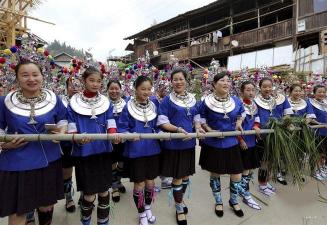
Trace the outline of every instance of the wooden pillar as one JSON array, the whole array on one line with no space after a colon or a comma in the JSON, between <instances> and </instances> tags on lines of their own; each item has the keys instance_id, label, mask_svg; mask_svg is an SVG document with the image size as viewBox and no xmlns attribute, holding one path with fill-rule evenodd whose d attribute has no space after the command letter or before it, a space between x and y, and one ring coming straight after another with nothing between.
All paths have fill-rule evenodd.
<instances>
[{"instance_id":1,"label":"wooden pillar","mask_svg":"<svg viewBox=\"0 0 327 225\"><path fill-rule=\"evenodd\" d=\"M190 63L191 53L191 34L190 23L189 18L187 19L188 27L187 38L188 54L188 63Z\"/></svg>"},{"instance_id":2,"label":"wooden pillar","mask_svg":"<svg viewBox=\"0 0 327 225\"><path fill-rule=\"evenodd\" d=\"M15 36L15 24L13 22L14 18L14 14L7 11L6 16L7 29L6 46L8 47L12 46L14 44ZM13 11L15 10L15 0L8 0L7 8Z\"/></svg>"},{"instance_id":3,"label":"wooden pillar","mask_svg":"<svg viewBox=\"0 0 327 225\"><path fill-rule=\"evenodd\" d=\"M233 16L234 12L233 7L233 1L231 0L230 3L230 34L231 36L234 32L233 27Z\"/></svg>"},{"instance_id":4,"label":"wooden pillar","mask_svg":"<svg viewBox=\"0 0 327 225\"><path fill-rule=\"evenodd\" d=\"M292 41L293 47L293 51L297 51L298 46L297 37L297 28L299 13L299 0L293 0L293 17L292 22L293 22L292 26L293 32L292 31L293 37ZM296 60L295 63L293 64L296 64Z\"/></svg>"},{"instance_id":5,"label":"wooden pillar","mask_svg":"<svg viewBox=\"0 0 327 225\"><path fill-rule=\"evenodd\" d=\"M23 13L22 6L22 1L19 1L19 13ZM22 28L22 18L20 18L19 21L19 27Z\"/></svg>"},{"instance_id":6,"label":"wooden pillar","mask_svg":"<svg viewBox=\"0 0 327 225\"><path fill-rule=\"evenodd\" d=\"M255 6L257 10L257 22L258 26L256 27L260 28L261 26L260 22L261 24L260 19L260 11L259 7L258 0L255 1Z\"/></svg>"},{"instance_id":7,"label":"wooden pillar","mask_svg":"<svg viewBox=\"0 0 327 225\"><path fill-rule=\"evenodd\" d=\"M230 10L230 37L232 36L234 32L233 25L233 16L234 12L233 7L233 2L234 1L230 0L230 6L229 4ZM230 52L230 56L232 56L233 55L233 51L231 43L229 44ZM230 43L232 40L232 38L230 38Z\"/></svg>"}]
</instances>

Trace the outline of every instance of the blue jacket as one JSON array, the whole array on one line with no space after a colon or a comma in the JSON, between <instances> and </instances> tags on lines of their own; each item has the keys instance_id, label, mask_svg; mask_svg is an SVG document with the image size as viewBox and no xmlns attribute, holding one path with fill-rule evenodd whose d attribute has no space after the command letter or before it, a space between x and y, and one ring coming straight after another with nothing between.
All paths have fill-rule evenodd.
<instances>
[{"instance_id":1,"label":"blue jacket","mask_svg":"<svg viewBox=\"0 0 327 225\"><path fill-rule=\"evenodd\" d=\"M36 142L29 142L25 145L16 149L11 149L7 151L3 151L0 155L0 171L24 171L48 167L49 163L58 160L61 156L61 150L60 145L51 141L44 141L40 142L34 141ZM34 117L38 124L33 125L29 124L28 125L29 117L17 115L8 110L4 103L4 97L0 97L0 132L7 130L6 133L11 134L17 133L20 134L47 134L44 124L55 124L66 119L66 109L58 95L56 98L56 103L53 109L46 114Z\"/></svg>"}]
</instances>

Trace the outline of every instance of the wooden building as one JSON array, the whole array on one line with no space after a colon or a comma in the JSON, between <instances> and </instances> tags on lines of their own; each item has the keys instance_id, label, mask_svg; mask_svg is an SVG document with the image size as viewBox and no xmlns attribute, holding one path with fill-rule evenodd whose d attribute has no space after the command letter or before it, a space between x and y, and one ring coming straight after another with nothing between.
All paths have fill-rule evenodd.
<instances>
[{"instance_id":1,"label":"wooden building","mask_svg":"<svg viewBox=\"0 0 327 225\"><path fill-rule=\"evenodd\" d=\"M39 0L0 0L0 49L8 47L15 45L16 38L17 36L28 32L27 19L30 19L50 24L54 25L53 23L47 22L34 17L29 16L28 13L32 8L38 5L43 1Z\"/></svg>"},{"instance_id":2,"label":"wooden building","mask_svg":"<svg viewBox=\"0 0 327 225\"><path fill-rule=\"evenodd\" d=\"M322 52L327 52L327 0L217 0L209 5L190 11L153 26L138 33L125 38L125 40L133 40L133 47L135 58L142 56L148 49L153 64L158 65L162 65L168 63L172 54L180 60L185 60L201 64L206 64L210 62L213 57L220 60L223 64L227 64L227 57L231 55L270 48L292 44L294 50L315 44L320 44Z\"/></svg>"},{"instance_id":3,"label":"wooden building","mask_svg":"<svg viewBox=\"0 0 327 225\"><path fill-rule=\"evenodd\" d=\"M62 52L58 54L53 57L54 60L56 65L58 65L60 67L69 67L71 63L71 62L74 58L74 57L65 52Z\"/></svg>"}]
</instances>

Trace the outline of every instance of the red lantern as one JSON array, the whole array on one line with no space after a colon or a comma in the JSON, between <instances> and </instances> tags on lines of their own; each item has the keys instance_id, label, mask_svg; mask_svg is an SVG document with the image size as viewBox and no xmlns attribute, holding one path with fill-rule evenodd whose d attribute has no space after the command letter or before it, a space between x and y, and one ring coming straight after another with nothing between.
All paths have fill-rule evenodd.
<instances>
[{"instance_id":1,"label":"red lantern","mask_svg":"<svg viewBox=\"0 0 327 225\"><path fill-rule=\"evenodd\" d=\"M44 54L46 57L50 55L48 54L50 54L48 50L46 50L45 49Z\"/></svg>"}]
</instances>

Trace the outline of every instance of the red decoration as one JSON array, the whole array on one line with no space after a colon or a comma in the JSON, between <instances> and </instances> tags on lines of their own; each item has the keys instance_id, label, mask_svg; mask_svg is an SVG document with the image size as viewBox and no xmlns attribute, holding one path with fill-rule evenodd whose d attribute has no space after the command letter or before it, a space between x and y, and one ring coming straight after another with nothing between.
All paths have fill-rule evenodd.
<instances>
[{"instance_id":1,"label":"red decoration","mask_svg":"<svg viewBox=\"0 0 327 225\"><path fill-rule=\"evenodd\" d=\"M11 63L10 66L10 68L14 70L16 66L15 64Z\"/></svg>"},{"instance_id":2,"label":"red decoration","mask_svg":"<svg viewBox=\"0 0 327 225\"><path fill-rule=\"evenodd\" d=\"M4 64L6 62L6 58L0 57L0 64Z\"/></svg>"},{"instance_id":3,"label":"red decoration","mask_svg":"<svg viewBox=\"0 0 327 225\"><path fill-rule=\"evenodd\" d=\"M45 50L44 53L45 56L49 56L50 54L48 50Z\"/></svg>"}]
</instances>

